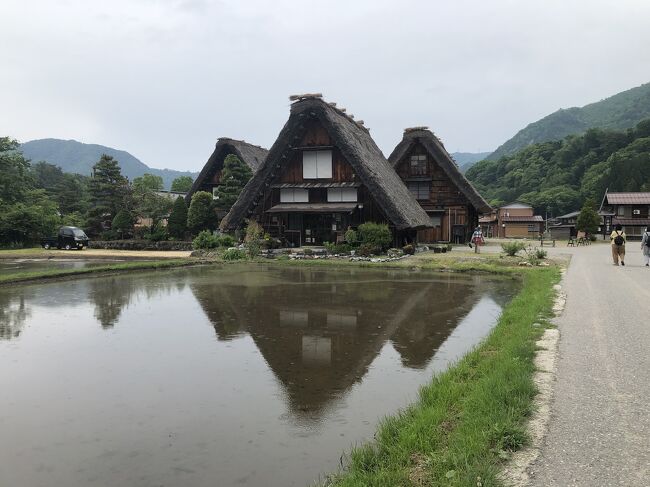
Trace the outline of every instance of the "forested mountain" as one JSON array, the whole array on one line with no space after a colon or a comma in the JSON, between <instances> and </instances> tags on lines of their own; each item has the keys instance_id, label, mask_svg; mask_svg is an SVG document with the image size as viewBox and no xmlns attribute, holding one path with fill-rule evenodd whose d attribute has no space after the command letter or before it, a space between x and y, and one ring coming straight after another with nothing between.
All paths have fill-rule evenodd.
<instances>
[{"instance_id":1,"label":"forested mountain","mask_svg":"<svg viewBox=\"0 0 650 487\"><path fill-rule=\"evenodd\" d=\"M493 206L517 200L530 203L540 214L549 209L549 214L557 215L579 209L582 203L588 198L600 201L606 188L612 191L650 191L650 118L639 123L635 128L624 131L589 129L582 135L571 135L562 140L539 143L525 148L514 155L505 156L497 160L485 160L476 164L466 172L466 176Z\"/></svg>"},{"instance_id":2,"label":"forested mountain","mask_svg":"<svg viewBox=\"0 0 650 487\"><path fill-rule=\"evenodd\" d=\"M542 142L561 139L569 135L584 133L588 128L616 129L620 130L633 127L642 120L650 117L650 82L640 86L620 93L595 103L579 108L562 109L535 122L522 129L513 137L497 148L495 152L490 155L489 159L496 160L505 155L511 155L527 146Z\"/></svg>"},{"instance_id":3,"label":"forested mountain","mask_svg":"<svg viewBox=\"0 0 650 487\"><path fill-rule=\"evenodd\" d=\"M123 175L132 180L147 173L162 177L165 190L170 188L172 180L180 176L190 176L194 179L198 173L178 171L167 169L159 169L151 168L132 155L127 152L96 144L87 144L71 140L49 139L42 139L21 143L21 149L25 157L31 160L33 164L42 161L58 166L66 173L75 173L89 176L92 171L92 166L100 160L102 154L109 155L118 161Z\"/></svg>"},{"instance_id":4,"label":"forested mountain","mask_svg":"<svg viewBox=\"0 0 650 487\"><path fill-rule=\"evenodd\" d=\"M471 166L477 162L486 158L492 153L488 152L474 153L463 152L455 152L450 154L454 160L460 168L464 174Z\"/></svg>"}]
</instances>

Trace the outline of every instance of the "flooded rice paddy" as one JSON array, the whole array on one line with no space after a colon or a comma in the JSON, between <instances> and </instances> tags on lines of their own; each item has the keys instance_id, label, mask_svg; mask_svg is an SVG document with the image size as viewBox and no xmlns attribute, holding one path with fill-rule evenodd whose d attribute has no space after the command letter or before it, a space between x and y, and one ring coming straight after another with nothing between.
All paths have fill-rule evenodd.
<instances>
[{"instance_id":1,"label":"flooded rice paddy","mask_svg":"<svg viewBox=\"0 0 650 487\"><path fill-rule=\"evenodd\" d=\"M477 276L459 276L407 271L231 266L130 274L0 289L0 485L27 486L306 486L340 467L341 453L372 437L379 419L416 400L418 388L485 337L518 287L513 282Z\"/></svg>"},{"instance_id":2,"label":"flooded rice paddy","mask_svg":"<svg viewBox=\"0 0 650 487\"><path fill-rule=\"evenodd\" d=\"M0 275L3 273L10 273L51 270L78 269L102 266L123 262L123 260L115 259L89 260L77 258L58 258L54 259L42 258L20 258L16 259L0 259Z\"/></svg>"}]
</instances>

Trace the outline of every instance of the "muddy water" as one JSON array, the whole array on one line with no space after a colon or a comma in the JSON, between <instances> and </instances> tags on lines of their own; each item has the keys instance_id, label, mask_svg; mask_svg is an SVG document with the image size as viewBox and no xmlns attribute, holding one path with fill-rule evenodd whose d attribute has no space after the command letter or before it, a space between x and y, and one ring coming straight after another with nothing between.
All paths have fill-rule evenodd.
<instances>
[{"instance_id":1,"label":"muddy water","mask_svg":"<svg viewBox=\"0 0 650 487\"><path fill-rule=\"evenodd\" d=\"M489 332L504 305L517 289L512 282L476 277L356 269L334 270L226 266L137 274L0 289L0 486L305 486L338 468L341 452L373 436L378 419L415 400L418 387L463 354Z\"/></svg>"}]
</instances>

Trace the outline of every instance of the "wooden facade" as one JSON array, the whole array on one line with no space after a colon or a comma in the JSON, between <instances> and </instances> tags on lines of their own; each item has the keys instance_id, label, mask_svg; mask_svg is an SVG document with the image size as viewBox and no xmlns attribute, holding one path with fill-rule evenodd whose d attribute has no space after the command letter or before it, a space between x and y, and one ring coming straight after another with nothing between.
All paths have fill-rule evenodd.
<instances>
[{"instance_id":1,"label":"wooden facade","mask_svg":"<svg viewBox=\"0 0 650 487\"><path fill-rule=\"evenodd\" d=\"M606 192L603 199L599 213L603 220L601 227L601 232L607 238L616 225L620 224L629 239L641 239L646 227L650 227L650 192Z\"/></svg>"},{"instance_id":2,"label":"wooden facade","mask_svg":"<svg viewBox=\"0 0 650 487\"><path fill-rule=\"evenodd\" d=\"M425 128L406 129L403 141L397 146L390 159L398 175L404 182L411 193L429 216L432 228L418 231L418 242L446 242L463 243L469 241L474 230L478 224L479 213L491 210L489 206L460 172L456 165L434 134Z\"/></svg>"}]
</instances>

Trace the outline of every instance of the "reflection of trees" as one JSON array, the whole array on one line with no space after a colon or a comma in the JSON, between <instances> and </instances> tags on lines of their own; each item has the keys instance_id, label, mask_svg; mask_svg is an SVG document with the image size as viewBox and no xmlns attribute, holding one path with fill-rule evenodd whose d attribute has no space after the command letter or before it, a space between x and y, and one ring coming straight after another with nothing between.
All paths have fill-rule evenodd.
<instances>
[{"instance_id":1,"label":"reflection of trees","mask_svg":"<svg viewBox=\"0 0 650 487\"><path fill-rule=\"evenodd\" d=\"M30 316L30 312L25 304L25 299L22 293L17 296L7 293L0 292L0 339L4 339L8 340L16 338L20 335L26 319Z\"/></svg>"},{"instance_id":2,"label":"reflection of trees","mask_svg":"<svg viewBox=\"0 0 650 487\"><path fill-rule=\"evenodd\" d=\"M448 278L358 270L330 270L298 268L267 271L265 276L245 270L222 269L213 280L192 280L190 287L221 340L227 340L249 333L271 369L286 389L290 409L300 422L316 420L332 399L343 394L367 373L368 368L387 341L391 339L405 366L420 368L426 366L437 349L481 295L471 279Z\"/></svg>"}]
</instances>

